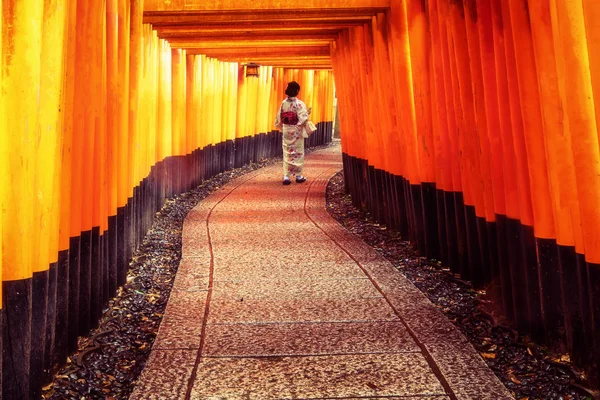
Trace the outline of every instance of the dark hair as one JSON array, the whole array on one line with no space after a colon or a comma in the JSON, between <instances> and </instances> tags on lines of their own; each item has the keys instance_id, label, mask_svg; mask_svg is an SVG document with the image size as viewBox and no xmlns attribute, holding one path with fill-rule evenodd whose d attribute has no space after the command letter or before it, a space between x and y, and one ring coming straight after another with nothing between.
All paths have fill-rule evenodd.
<instances>
[{"instance_id":1,"label":"dark hair","mask_svg":"<svg viewBox=\"0 0 600 400\"><path fill-rule=\"evenodd\" d=\"M300 90L300 86L296 81L293 81L289 82L285 91L285 94L290 97L296 97L298 94Z\"/></svg>"}]
</instances>

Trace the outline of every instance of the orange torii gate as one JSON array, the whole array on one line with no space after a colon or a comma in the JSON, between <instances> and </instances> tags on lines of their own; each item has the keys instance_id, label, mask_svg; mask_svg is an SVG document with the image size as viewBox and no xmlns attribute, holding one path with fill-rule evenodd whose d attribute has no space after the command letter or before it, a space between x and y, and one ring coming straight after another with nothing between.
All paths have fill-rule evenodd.
<instances>
[{"instance_id":1,"label":"orange torii gate","mask_svg":"<svg viewBox=\"0 0 600 400\"><path fill-rule=\"evenodd\" d=\"M222 171L281 153L280 138L272 125L287 82L296 79L320 129L310 142L311 146L331 141L335 77L347 186L357 204L410 238L423 254L441 259L457 274L484 289L519 329L549 343L565 346L599 384L600 334L600 155L597 122L600 117L600 4L593 0L288 0L2 0L2 64L0 106L0 221L3 328L2 394L7 398L37 398L48 375L76 347L78 335L85 335L101 316L101 309L125 280L129 261L164 200ZM252 61L260 65L259 78L246 78L244 65Z\"/></svg>"}]
</instances>

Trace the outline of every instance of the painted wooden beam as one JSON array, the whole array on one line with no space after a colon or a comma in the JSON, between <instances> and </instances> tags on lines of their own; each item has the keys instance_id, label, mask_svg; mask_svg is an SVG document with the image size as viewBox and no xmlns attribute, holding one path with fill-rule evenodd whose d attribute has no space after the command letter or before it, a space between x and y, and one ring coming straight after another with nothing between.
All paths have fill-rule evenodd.
<instances>
[{"instance_id":1,"label":"painted wooden beam","mask_svg":"<svg viewBox=\"0 0 600 400\"><path fill-rule=\"evenodd\" d=\"M224 10L257 9L276 9L280 10L299 9L318 9L325 8L336 9L343 8L376 7L389 7L391 1L387 0L289 0L285 1L275 0L216 0L212 1L198 0L145 0L145 10L152 11L205 10Z\"/></svg>"},{"instance_id":2,"label":"painted wooden beam","mask_svg":"<svg viewBox=\"0 0 600 400\"><path fill-rule=\"evenodd\" d=\"M287 10L284 15L280 9L264 9L259 12L252 10L241 10L193 11L145 11L144 16L144 23L149 23L154 26L167 25L196 25L200 23L208 25L219 25L245 24L268 23L274 24L293 23L313 23L326 22L333 23L337 22L342 23L354 21L370 21L372 16L386 11L385 7L373 8L360 8L338 9L326 8L315 10L309 10L300 8Z\"/></svg>"},{"instance_id":3,"label":"painted wooden beam","mask_svg":"<svg viewBox=\"0 0 600 400\"><path fill-rule=\"evenodd\" d=\"M236 49L234 48L242 49L260 47L273 47L271 46L291 47L295 46L300 47L329 46L332 40L326 39L305 40L300 42L290 39L267 40L221 41L205 41L199 42L192 39L174 39L169 41L169 42L173 48L195 49Z\"/></svg>"}]
</instances>

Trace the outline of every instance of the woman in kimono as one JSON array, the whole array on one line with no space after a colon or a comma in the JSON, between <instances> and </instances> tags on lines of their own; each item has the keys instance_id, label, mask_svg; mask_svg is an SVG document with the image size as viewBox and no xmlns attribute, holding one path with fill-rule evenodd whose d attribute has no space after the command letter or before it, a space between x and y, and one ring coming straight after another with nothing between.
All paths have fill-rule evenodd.
<instances>
[{"instance_id":1,"label":"woman in kimono","mask_svg":"<svg viewBox=\"0 0 600 400\"><path fill-rule=\"evenodd\" d=\"M275 126L283 131L283 138L282 142L283 152L283 185L288 185L291 183L290 176L295 175L296 183L302 183L307 180L302 174L304 162L304 131L303 126L308 119L309 113L304 102L298 99L297 96L300 90L300 86L297 82L293 81L288 83L285 93L288 97L282 103L277 115Z\"/></svg>"}]
</instances>

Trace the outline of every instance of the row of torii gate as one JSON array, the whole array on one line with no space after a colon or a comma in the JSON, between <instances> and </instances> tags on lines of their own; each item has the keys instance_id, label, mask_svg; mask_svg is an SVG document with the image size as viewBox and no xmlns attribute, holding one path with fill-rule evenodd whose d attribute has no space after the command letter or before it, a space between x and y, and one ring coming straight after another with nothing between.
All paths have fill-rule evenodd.
<instances>
[{"instance_id":1,"label":"row of torii gate","mask_svg":"<svg viewBox=\"0 0 600 400\"><path fill-rule=\"evenodd\" d=\"M164 200L224 170L281 153L280 138L272 125L287 82L295 79L302 85L301 98L311 107L319 129L311 145L330 142L334 95L338 103L347 186L356 204L410 238L423 254L437 258L488 294L520 331L573 354L573 359L588 370L592 385L599 385L600 329L600 149L597 125L600 115L600 3L595 0L214 0L2 0L2 46L0 164L2 311L2 393L5 399L39 398L41 386L76 347L77 339L97 323L103 306L125 280L128 261ZM247 77L247 63L259 64L259 77Z\"/></svg>"}]
</instances>

